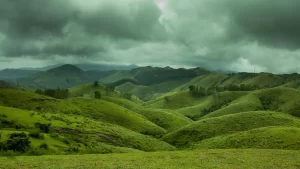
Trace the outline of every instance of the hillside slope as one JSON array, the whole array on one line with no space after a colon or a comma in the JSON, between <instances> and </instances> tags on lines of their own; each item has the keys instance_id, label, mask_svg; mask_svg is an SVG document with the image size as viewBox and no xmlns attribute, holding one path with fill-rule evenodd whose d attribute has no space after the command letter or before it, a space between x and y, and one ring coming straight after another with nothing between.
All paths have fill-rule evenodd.
<instances>
[{"instance_id":1,"label":"hillside slope","mask_svg":"<svg viewBox=\"0 0 300 169\"><path fill-rule=\"evenodd\" d=\"M0 89L0 105L22 109L26 110L30 110L37 111L42 113L46 113L50 112L54 113L71 114L80 115L98 120L105 122L114 124L122 126L133 130L142 133L153 135L163 135L166 131L162 128L151 122L147 120L147 118L130 110L116 104L101 100L92 99L76 98L69 99L65 100L59 100L29 92L17 90L4 89Z\"/></svg>"},{"instance_id":2,"label":"hillside slope","mask_svg":"<svg viewBox=\"0 0 300 169\"><path fill-rule=\"evenodd\" d=\"M212 149L221 149L219 148L229 149L238 148L238 149L242 148L271 149L283 149L296 150L300 150L300 128L292 127L267 127L265 128L261 128L233 134L229 135L222 136L216 137L202 141L193 146L193 149L197 148Z\"/></svg>"},{"instance_id":3,"label":"hillside slope","mask_svg":"<svg viewBox=\"0 0 300 169\"><path fill-rule=\"evenodd\" d=\"M214 118L210 118L197 121L190 124L168 134L163 137L163 140L171 144L178 146L186 146L192 143L198 142L203 140L217 136L235 133L238 132L245 131L257 128L271 126L291 126L300 127L300 121L299 119L286 114L273 112L269 112L265 111L266 112L248 112L229 115Z\"/></svg>"}]
</instances>

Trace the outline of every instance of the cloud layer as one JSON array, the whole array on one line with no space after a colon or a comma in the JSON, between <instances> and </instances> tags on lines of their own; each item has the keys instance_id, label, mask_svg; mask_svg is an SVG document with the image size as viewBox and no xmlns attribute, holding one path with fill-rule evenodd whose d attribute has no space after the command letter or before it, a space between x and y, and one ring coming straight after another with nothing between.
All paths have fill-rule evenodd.
<instances>
[{"instance_id":1,"label":"cloud layer","mask_svg":"<svg viewBox=\"0 0 300 169\"><path fill-rule=\"evenodd\" d=\"M276 73L300 72L300 53L299 49L300 41L300 2L296 0L242 0L188 0L184 1L180 0L71 0L36 0L24 1L0 0L0 68L7 66L8 61L12 62L17 66L27 66L22 64L39 63L50 64L64 62L106 62L126 64L152 65L167 66L165 65L192 67L198 66L210 69L216 69L243 71L253 71L254 67L259 71L268 71Z\"/></svg>"}]
</instances>

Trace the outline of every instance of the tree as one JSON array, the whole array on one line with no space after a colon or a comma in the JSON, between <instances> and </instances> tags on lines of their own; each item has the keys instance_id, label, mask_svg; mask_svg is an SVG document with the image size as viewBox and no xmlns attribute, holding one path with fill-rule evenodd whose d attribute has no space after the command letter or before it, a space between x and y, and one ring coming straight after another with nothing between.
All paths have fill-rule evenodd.
<instances>
[{"instance_id":1,"label":"tree","mask_svg":"<svg viewBox=\"0 0 300 169\"><path fill-rule=\"evenodd\" d=\"M28 136L23 132L21 133L12 133L9 138L6 142L5 147L8 150L19 151L24 153L27 148L30 147L30 143L31 143Z\"/></svg>"},{"instance_id":2,"label":"tree","mask_svg":"<svg viewBox=\"0 0 300 169\"><path fill-rule=\"evenodd\" d=\"M36 125L35 126L39 128L39 129L45 133L49 133L50 129L51 123L47 124L43 124L38 122L34 124Z\"/></svg>"},{"instance_id":3,"label":"tree","mask_svg":"<svg viewBox=\"0 0 300 169\"><path fill-rule=\"evenodd\" d=\"M94 87L98 87L99 86L99 82L97 81L95 81L93 85Z\"/></svg>"},{"instance_id":4,"label":"tree","mask_svg":"<svg viewBox=\"0 0 300 169\"><path fill-rule=\"evenodd\" d=\"M122 96L124 99L131 100L132 100L132 94L130 93L125 93L127 92L123 93L122 92Z\"/></svg>"},{"instance_id":5,"label":"tree","mask_svg":"<svg viewBox=\"0 0 300 169\"><path fill-rule=\"evenodd\" d=\"M40 94L44 94L43 90L39 89L38 88L35 92L35 93Z\"/></svg>"},{"instance_id":6,"label":"tree","mask_svg":"<svg viewBox=\"0 0 300 169\"><path fill-rule=\"evenodd\" d=\"M101 99L102 95L100 91L95 91L94 93L94 97L97 99Z\"/></svg>"},{"instance_id":7,"label":"tree","mask_svg":"<svg viewBox=\"0 0 300 169\"><path fill-rule=\"evenodd\" d=\"M194 85L190 85L189 87L189 91L192 92L194 92L196 88L196 86Z\"/></svg>"}]
</instances>

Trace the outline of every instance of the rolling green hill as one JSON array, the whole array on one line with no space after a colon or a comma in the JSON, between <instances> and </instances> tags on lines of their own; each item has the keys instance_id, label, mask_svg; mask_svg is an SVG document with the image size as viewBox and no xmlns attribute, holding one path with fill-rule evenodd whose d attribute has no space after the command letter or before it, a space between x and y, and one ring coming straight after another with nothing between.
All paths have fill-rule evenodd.
<instances>
[{"instance_id":1,"label":"rolling green hill","mask_svg":"<svg viewBox=\"0 0 300 169\"><path fill-rule=\"evenodd\" d=\"M73 65L66 64L43 72L39 72L35 74L25 78L21 79L18 80L18 82L26 85L35 86L39 88L58 88L56 87L63 88L67 88L83 84L89 82L89 77L84 71L77 67Z\"/></svg>"},{"instance_id":2,"label":"rolling green hill","mask_svg":"<svg viewBox=\"0 0 300 169\"><path fill-rule=\"evenodd\" d=\"M2 136L1 140L7 140L8 134L23 131L27 133L34 132L40 132L43 137L42 139L31 138L31 147L33 150L38 148L40 144L45 143L49 146L49 151L43 152L48 154L70 152L70 153L79 151L83 153L100 153L123 152L128 152L137 151L135 149L146 151L169 150L173 150L174 148L166 143L149 136L146 136L120 126L104 122L94 120L94 119L79 115L71 115L48 113L40 113L32 111L28 111L0 106L0 121L1 127L0 132ZM40 131L36 124L36 123L45 124L51 124L49 128L49 133L47 132ZM71 149L75 147L75 151Z\"/></svg>"},{"instance_id":3,"label":"rolling green hill","mask_svg":"<svg viewBox=\"0 0 300 169\"><path fill-rule=\"evenodd\" d=\"M238 132L245 131L257 128L271 126L291 126L300 127L300 121L299 119L286 114L281 113L264 111L265 112L247 112L230 115L223 116L214 118L209 118L197 121L190 124L172 132L164 136L163 140L173 145L180 146L178 147L184 146L210 138L217 136L235 133Z\"/></svg>"},{"instance_id":4,"label":"rolling green hill","mask_svg":"<svg viewBox=\"0 0 300 169\"><path fill-rule=\"evenodd\" d=\"M129 109L144 116L145 117L150 121L163 128L169 132L186 125L192 122L191 120L183 115L178 113L175 111L168 110L162 109L157 109L145 108L140 105L137 104L128 100L110 97L103 97L104 100L115 103L119 105Z\"/></svg>"},{"instance_id":5,"label":"rolling green hill","mask_svg":"<svg viewBox=\"0 0 300 169\"><path fill-rule=\"evenodd\" d=\"M164 129L149 121L143 116L123 107L116 104L101 100L92 99L76 98L64 100L59 100L36 94L24 91L16 90L4 89L0 89L0 105L22 109L27 110L31 110L40 112L45 113L49 112L54 113L71 114L80 115L102 121L122 126L133 130L141 133L153 135L161 135L166 132Z\"/></svg>"},{"instance_id":6,"label":"rolling green hill","mask_svg":"<svg viewBox=\"0 0 300 169\"><path fill-rule=\"evenodd\" d=\"M247 95L235 100L228 105L223 107L222 108L210 113L203 117L204 118L216 117L224 115L229 114L237 113L245 111L266 110L271 110L290 114L297 117L300 117L300 91L295 89L278 87L279 88L273 88L254 91Z\"/></svg>"},{"instance_id":7,"label":"rolling green hill","mask_svg":"<svg viewBox=\"0 0 300 169\"><path fill-rule=\"evenodd\" d=\"M263 149L281 149L300 150L300 128L292 127L267 127L265 128L260 128L242 132L229 135L220 136L205 140L202 141L193 146L193 148L214 149L218 149L222 148L223 149L242 148L246 149L250 148Z\"/></svg>"}]
</instances>

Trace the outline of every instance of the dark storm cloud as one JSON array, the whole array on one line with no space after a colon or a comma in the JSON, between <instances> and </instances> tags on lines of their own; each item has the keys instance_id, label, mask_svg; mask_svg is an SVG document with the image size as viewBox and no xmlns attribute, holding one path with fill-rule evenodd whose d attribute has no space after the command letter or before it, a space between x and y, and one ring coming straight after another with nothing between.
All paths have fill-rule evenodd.
<instances>
[{"instance_id":1,"label":"dark storm cloud","mask_svg":"<svg viewBox=\"0 0 300 169\"><path fill-rule=\"evenodd\" d=\"M108 43L114 44L125 39L140 41L144 41L162 39L164 34L164 29L158 22L161 12L155 5L154 1L142 0L138 1L134 0L117 0L111 1L91 0L87 1L75 0L8 0L0 0L0 31L4 36L0 42L0 53L7 57L31 56L37 58L48 57L52 55L92 56L96 56L99 52L105 52Z\"/></svg>"},{"instance_id":2,"label":"dark storm cloud","mask_svg":"<svg viewBox=\"0 0 300 169\"><path fill-rule=\"evenodd\" d=\"M60 0L0 0L0 18L2 25L2 29L1 31L5 33L9 36L17 38L37 38L40 36L45 36L62 35L62 30L71 18L72 16L72 10L69 5L67 0L62 1Z\"/></svg>"},{"instance_id":3,"label":"dark storm cloud","mask_svg":"<svg viewBox=\"0 0 300 169\"><path fill-rule=\"evenodd\" d=\"M226 5L229 11L229 16L233 24L230 30L233 35L237 36L241 36L244 38L248 38L243 36L247 36L253 38L250 40L257 40L268 45L285 48L286 47L295 49L300 47L300 4L300 0L243 0L245 1L237 0L229 0Z\"/></svg>"},{"instance_id":4,"label":"dark storm cloud","mask_svg":"<svg viewBox=\"0 0 300 169\"><path fill-rule=\"evenodd\" d=\"M154 40L164 35L163 33L164 29L158 22L161 12L157 7L153 1L147 0L133 1L124 0L126 1L107 1L100 4L99 8L97 8L88 12L81 10L77 15L78 22L83 26L85 31L93 35L99 35L97 34L107 35L111 36L115 38L120 38L140 40Z\"/></svg>"},{"instance_id":5,"label":"dark storm cloud","mask_svg":"<svg viewBox=\"0 0 300 169\"><path fill-rule=\"evenodd\" d=\"M219 69L243 71L253 71L254 66L257 71L289 72L298 70L300 63L300 6L300 1L296 0L184 0L0 0L0 58L12 58L15 64L18 58L37 60L46 60L50 58L55 61L60 62L67 60L81 61L85 59L91 61L99 61L146 65L196 66L212 69ZM159 1L161 9L156 6L155 1Z\"/></svg>"}]
</instances>

